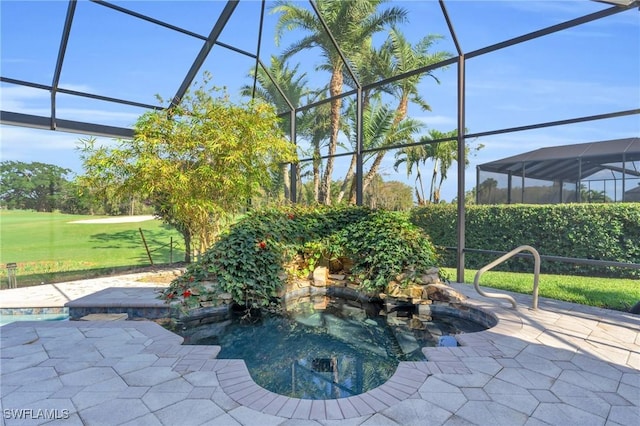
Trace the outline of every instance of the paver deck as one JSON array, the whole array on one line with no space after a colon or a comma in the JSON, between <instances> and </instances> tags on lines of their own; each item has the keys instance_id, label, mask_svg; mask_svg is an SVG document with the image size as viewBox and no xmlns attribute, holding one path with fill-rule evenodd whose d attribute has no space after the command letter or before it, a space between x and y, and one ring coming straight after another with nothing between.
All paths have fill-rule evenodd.
<instances>
[{"instance_id":1,"label":"paver deck","mask_svg":"<svg viewBox=\"0 0 640 426\"><path fill-rule=\"evenodd\" d=\"M272 393L254 384L243 361L217 359L218 346L181 346L182 339L151 321L100 321L16 322L0 327L0 355L2 424L181 425L437 425L640 425L640 318L635 315L542 299L538 311L529 310L531 296L513 295L521 305L514 311L505 302L480 297L468 285L452 284L468 296L470 305L493 312L500 319L497 326L483 332L458 335L459 347L424 348L428 362L402 362L393 376L383 385L364 394L337 400L318 401L294 399Z\"/></svg>"}]
</instances>

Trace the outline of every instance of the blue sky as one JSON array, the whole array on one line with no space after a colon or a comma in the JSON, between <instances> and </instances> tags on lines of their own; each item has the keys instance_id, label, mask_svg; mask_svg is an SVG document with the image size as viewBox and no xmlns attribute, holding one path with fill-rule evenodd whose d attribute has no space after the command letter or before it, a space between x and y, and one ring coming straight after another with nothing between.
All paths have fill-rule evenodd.
<instances>
[{"instance_id":1,"label":"blue sky","mask_svg":"<svg viewBox=\"0 0 640 426\"><path fill-rule=\"evenodd\" d=\"M640 14L636 9L466 61L467 91L466 125L470 133L640 108ZM123 15L94 3L79 0L60 81L60 87L156 105L156 93L168 99L174 95L202 44L200 40ZM450 1L445 2L463 51L468 52L536 30L610 7L602 3L584 0L546 1ZM0 1L1 53L1 76L51 85L68 2ZM475 165L542 147L640 136L640 119L638 115L483 138L472 142L486 146L472 158L466 173L466 189L475 186ZM0 160L52 163L82 173L80 161L74 148L82 135L0 126ZM116 1L112 3L206 36L225 2ZM429 113L412 107L410 116L421 119L429 128L447 132L456 128L456 68L436 71L440 85L425 77L419 89L432 108ZM58 94L57 117L66 119L127 127L132 125L144 109ZM436 1L393 1L388 4L406 8L410 21L399 26L413 43L428 34L444 35L434 49L455 52L454 45ZM227 87L230 94L236 97L241 86L251 82L246 76L255 61L216 45L201 69L212 72L214 84ZM253 53L256 49L260 2L242 0L219 40ZM49 112L49 92L1 83L0 102L2 110L47 116ZM268 64L269 57L299 38L299 33L285 34L279 47L273 43L276 15L267 14L261 49L262 60ZM306 73L311 84L319 86L328 82L328 73L316 71L317 51L291 58ZM386 180L414 181L402 171L393 170L393 153L389 153L381 170ZM451 170L443 192L444 200L455 198L455 169ZM336 163L338 170L346 168L347 156ZM427 164L422 173L431 174Z\"/></svg>"}]
</instances>

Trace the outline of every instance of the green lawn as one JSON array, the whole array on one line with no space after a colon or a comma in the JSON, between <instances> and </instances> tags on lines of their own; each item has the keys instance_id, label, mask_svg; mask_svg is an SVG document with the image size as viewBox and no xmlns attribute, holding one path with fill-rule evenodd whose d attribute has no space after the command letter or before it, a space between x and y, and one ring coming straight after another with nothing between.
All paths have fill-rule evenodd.
<instances>
[{"instance_id":1,"label":"green lawn","mask_svg":"<svg viewBox=\"0 0 640 426\"><path fill-rule=\"evenodd\" d=\"M126 223L81 224L69 223L79 220L100 218L96 216L86 216L55 213L40 213L29 211L11 211L1 210L0 215L0 257L2 286L6 286L7 278L6 263L13 262L17 263L17 281L20 286L97 276L111 273L120 270L128 270L150 265L139 230L141 227L152 254L154 264L170 263L169 246L172 236L175 246L173 256L174 262L184 260L183 242L179 233L156 220Z\"/></svg>"},{"instance_id":2,"label":"green lawn","mask_svg":"<svg viewBox=\"0 0 640 426\"><path fill-rule=\"evenodd\" d=\"M640 301L640 280L633 279L606 278L563 275L541 274L539 278L539 296L553 299L618 310L626 311L637 302ZM488 287L526 294L532 294L533 286L533 273L520 273L489 271L481 275L479 284L484 287ZM465 270L464 282L473 284L477 270ZM455 280L456 272L454 268L442 268L451 280Z\"/></svg>"},{"instance_id":3,"label":"green lawn","mask_svg":"<svg viewBox=\"0 0 640 426\"><path fill-rule=\"evenodd\" d=\"M139 231L141 227L151 250L156 250L152 256L155 264L165 264L170 262L168 245L171 239L180 246L174 250L173 261L178 262L183 260L183 242L179 233L156 220L142 222L106 224L74 224L69 222L97 217L23 211L12 211L0 210L0 282L3 288L7 283L6 263L13 262L18 264L17 275L18 286L23 286L88 278L145 267L150 265ZM538 294L542 297L620 310L626 310L640 299L640 280L587 277L541 274ZM527 294L532 292L533 275L529 273L515 273L490 271L482 275L480 285ZM465 273L465 282L472 284L477 271L468 269ZM455 268L443 268L450 278L455 278Z\"/></svg>"}]
</instances>

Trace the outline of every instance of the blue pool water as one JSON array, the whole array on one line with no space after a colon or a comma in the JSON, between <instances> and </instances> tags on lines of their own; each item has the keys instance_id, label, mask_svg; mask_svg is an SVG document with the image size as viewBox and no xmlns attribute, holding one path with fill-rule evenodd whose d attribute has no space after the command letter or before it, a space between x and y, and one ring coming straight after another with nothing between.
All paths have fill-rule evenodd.
<instances>
[{"instance_id":1,"label":"blue pool water","mask_svg":"<svg viewBox=\"0 0 640 426\"><path fill-rule=\"evenodd\" d=\"M285 396L307 399L335 399L360 394L381 385L393 375L400 361L416 361L425 359L421 349L426 346L436 346L441 336L484 330L486 327L471 321L446 315L420 320L422 327L410 327L410 320L380 315L380 306L337 298L332 298L318 309L318 302L298 303L283 315L264 313L252 323L237 318L222 324L209 324L181 331L186 344L221 345L220 359L244 359L254 381L266 389Z\"/></svg>"},{"instance_id":2,"label":"blue pool water","mask_svg":"<svg viewBox=\"0 0 640 426\"><path fill-rule=\"evenodd\" d=\"M24 314L8 315L0 314L0 326L2 326L13 322L20 321L60 321L69 319L69 315L64 313L45 313L41 314Z\"/></svg>"}]
</instances>

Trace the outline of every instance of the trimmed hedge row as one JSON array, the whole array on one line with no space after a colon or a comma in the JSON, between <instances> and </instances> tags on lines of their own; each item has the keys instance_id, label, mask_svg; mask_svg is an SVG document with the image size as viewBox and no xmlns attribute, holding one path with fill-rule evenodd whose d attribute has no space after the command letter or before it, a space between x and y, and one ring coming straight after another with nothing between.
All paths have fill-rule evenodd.
<instances>
[{"instance_id":1,"label":"trimmed hedge row","mask_svg":"<svg viewBox=\"0 0 640 426\"><path fill-rule=\"evenodd\" d=\"M521 245L531 245L543 255L640 263L640 203L613 203L607 204L512 205L490 206L468 206L466 212L466 248L505 251L509 251ZM456 205L438 204L412 210L411 220L428 234L436 246L447 247L457 247L456 226L457 214ZM601 267L548 261L542 261L542 270L547 273L574 274L597 276L640 277L638 269ZM465 257L465 266L471 269L479 269L499 256L469 253ZM514 258L496 269L515 271L532 271L533 260L525 258ZM446 251L441 254L446 266L456 266L455 251Z\"/></svg>"}]
</instances>

